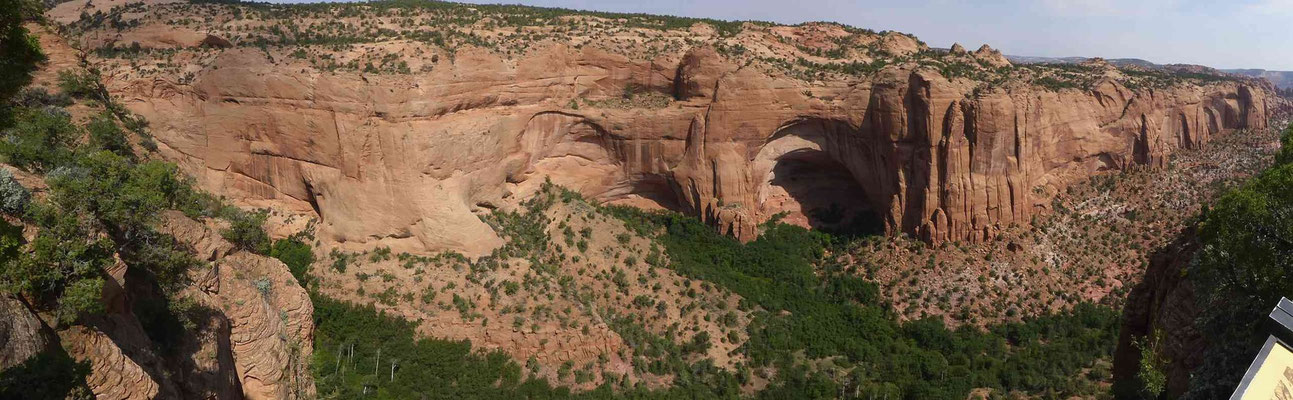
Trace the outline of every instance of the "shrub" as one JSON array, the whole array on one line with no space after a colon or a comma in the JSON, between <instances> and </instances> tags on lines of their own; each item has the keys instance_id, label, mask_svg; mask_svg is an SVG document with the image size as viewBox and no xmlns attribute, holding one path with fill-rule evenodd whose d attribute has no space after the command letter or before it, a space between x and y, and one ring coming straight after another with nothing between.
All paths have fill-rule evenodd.
<instances>
[{"instance_id":1,"label":"shrub","mask_svg":"<svg viewBox=\"0 0 1293 400\"><path fill-rule=\"evenodd\" d=\"M0 155L7 162L26 171L47 172L57 166L69 163L72 157L72 151L80 134L79 129L71 123L70 115L58 108L49 108L35 109L26 108L17 110L14 120L14 126L2 132L4 140L0 140Z\"/></svg>"},{"instance_id":2,"label":"shrub","mask_svg":"<svg viewBox=\"0 0 1293 400\"><path fill-rule=\"evenodd\" d=\"M98 80L94 75L88 72L84 73L79 73L69 70L63 70L58 72L58 85L64 94L77 98L84 98L91 97L97 94L99 90Z\"/></svg>"},{"instance_id":3,"label":"shrub","mask_svg":"<svg viewBox=\"0 0 1293 400\"><path fill-rule=\"evenodd\" d=\"M5 169L0 169L0 210L11 215L21 215L30 201L31 197L31 193L17 181L9 170Z\"/></svg>"},{"instance_id":4,"label":"shrub","mask_svg":"<svg viewBox=\"0 0 1293 400\"><path fill-rule=\"evenodd\" d=\"M345 273L350 262L353 261L354 255L341 252L336 249L333 249L328 255L334 260L332 264L333 269L340 273Z\"/></svg>"},{"instance_id":5,"label":"shrub","mask_svg":"<svg viewBox=\"0 0 1293 400\"><path fill-rule=\"evenodd\" d=\"M270 280L266 277L262 277L252 281L253 286L264 296L268 296L271 292L273 286Z\"/></svg>"},{"instance_id":6,"label":"shrub","mask_svg":"<svg viewBox=\"0 0 1293 400\"><path fill-rule=\"evenodd\" d=\"M92 278L81 279L71 283L65 290L60 301L57 313L61 322L69 324L73 322L81 315L102 313L104 309L101 297L104 282L102 278L96 277Z\"/></svg>"},{"instance_id":7,"label":"shrub","mask_svg":"<svg viewBox=\"0 0 1293 400\"><path fill-rule=\"evenodd\" d=\"M301 285L306 286L311 266L316 261L310 245L295 236L275 241L269 252L269 255L283 262Z\"/></svg>"},{"instance_id":8,"label":"shrub","mask_svg":"<svg viewBox=\"0 0 1293 400\"><path fill-rule=\"evenodd\" d=\"M1155 332L1152 337L1145 337L1134 340L1134 345L1140 352L1140 366L1137 377L1141 384L1141 395L1145 398L1158 398L1166 388L1166 375L1164 371L1166 363L1159 350L1162 341L1161 332Z\"/></svg>"},{"instance_id":9,"label":"shrub","mask_svg":"<svg viewBox=\"0 0 1293 400\"><path fill-rule=\"evenodd\" d=\"M13 98L12 102L14 106L30 108L39 108L51 106L60 107L66 107L72 105L72 99L67 95L63 93L53 94L49 93L45 88L39 87L27 87L22 90Z\"/></svg>"},{"instance_id":10,"label":"shrub","mask_svg":"<svg viewBox=\"0 0 1293 400\"><path fill-rule=\"evenodd\" d=\"M265 254L269 252L270 241L268 235L264 230L263 225L268 215L264 210L249 212L230 207L224 214L225 218L230 222L230 226L221 232L222 236L238 249L258 254Z\"/></svg>"},{"instance_id":11,"label":"shrub","mask_svg":"<svg viewBox=\"0 0 1293 400\"><path fill-rule=\"evenodd\" d=\"M90 145L95 148L110 151L119 155L127 157L134 157L133 153L125 134L120 127L116 124L115 119L111 114L105 112L99 115L90 122L86 126L88 132Z\"/></svg>"},{"instance_id":12,"label":"shrub","mask_svg":"<svg viewBox=\"0 0 1293 400\"><path fill-rule=\"evenodd\" d=\"M32 222L41 227L36 236L16 258L6 258L0 268L0 288L7 292L27 293L37 308L55 310L60 321L66 323L74 321L78 316L102 310L97 289L102 287L101 272L114 262L113 254L116 247L109 238L94 235L87 224L75 214L65 213L55 207L46 205L36 205L29 213ZM12 232L6 236L20 240L22 231L18 228L15 236ZM6 239L12 249L15 239Z\"/></svg>"}]
</instances>

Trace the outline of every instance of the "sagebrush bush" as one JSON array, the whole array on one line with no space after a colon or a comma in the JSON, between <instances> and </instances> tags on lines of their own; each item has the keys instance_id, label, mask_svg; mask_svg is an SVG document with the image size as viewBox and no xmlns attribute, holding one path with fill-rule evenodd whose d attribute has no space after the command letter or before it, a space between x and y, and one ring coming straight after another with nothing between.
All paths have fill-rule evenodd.
<instances>
[{"instance_id":1,"label":"sagebrush bush","mask_svg":"<svg viewBox=\"0 0 1293 400\"><path fill-rule=\"evenodd\" d=\"M30 192L17 181L9 170L5 169L0 169L0 210L11 215L21 215L30 201L31 197Z\"/></svg>"}]
</instances>

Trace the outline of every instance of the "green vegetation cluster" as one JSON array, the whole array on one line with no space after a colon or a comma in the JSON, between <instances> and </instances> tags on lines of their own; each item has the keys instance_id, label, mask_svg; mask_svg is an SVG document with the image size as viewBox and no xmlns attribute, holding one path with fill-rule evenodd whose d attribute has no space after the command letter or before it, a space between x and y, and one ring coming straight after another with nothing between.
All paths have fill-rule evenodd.
<instances>
[{"instance_id":1,"label":"green vegetation cluster","mask_svg":"<svg viewBox=\"0 0 1293 400\"><path fill-rule=\"evenodd\" d=\"M38 62L44 61L45 57L35 37L29 33L24 26L25 22L39 19L43 10L39 3L23 0L0 0L0 54L4 55L0 60L0 100L6 101L30 81L30 74Z\"/></svg>"},{"instance_id":2,"label":"green vegetation cluster","mask_svg":"<svg viewBox=\"0 0 1293 400\"><path fill-rule=\"evenodd\" d=\"M24 23L40 19L42 9L39 2L4 0L0 2L0 67L0 132L11 129L15 123L15 109L46 104L66 105L66 99L44 93L21 92L22 88L31 81L31 74L45 58L35 37L24 27ZM85 381L90 365L77 362L61 349L50 349L0 372L0 398L88 398L92 396ZM11 223L6 219L0 219L0 295L11 297L15 288L10 278L11 270L23 255L24 240L22 227ZM4 169L0 171L0 213L11 217L27 214L32 196L29 190L20 184L10 170ZM32 382L42 382L46 384L33 386ZM38 271L42 273L56 273L52 271ZM10 299L4 299L8 304L13 304Z\"/></svg>"},{"instance_id":3,"label":"green vegetation cluster","mask_svg":"<svg viewBox=\"0 0 1293 400\"><path fill-rule=\"evenodd\" d=\"M0 107L0 161L12 166L31 179L42 179L47 187L39 198L7 168L0 175L0 279L0 294L50 316L58 329L73 325L101 323L99 316L106 312L103 296L112 280L107 271L121 264L127 265L127 287L114 289L128 291L132 309L158 353L166 356L177 350L182 335L205 322L207 311L179 293L187 282L189 269L205 265L171 235L156 230L163 210L178 210L192 218L225 218L234 226L225 235L236 242L266 237L254 214L246 213L194 188L173 164L150 160L136 153L136 146L152 151L144 120L130 113L106 93L95 72L60 71L57 94L38 87L12 87L26 85L40 58L13 64L6 47ZM88 396L84 378L89 366L72 360L56 347L0 374L0 397L49 398ZM41 53L34 39L24 29L13 29L14 20L6 13L0 20L4 43L27 43L26 53L14 49L16 55ZM75 98L100 111L78 125L65 109ZM41 387L45 392L30 391L32 381L59 382ZM34 228L33 236L24 236L24 227ZM6 4L3 13L15 11Z\"/></svg>"},{"instance_id":4,"label":"green vegetation cluster","mask_svg":"<svg viewBox=\"0 0 1293 400\"><path fill-rule=\"evenodd\" d=\"M966 326L951 331L937 319L924 319L902 324L878 298L876 287L825 256L840 242L825 234L783 224L765 226L760 238L744 245L691 218L671 213L649 213L630 208L610 207L611 211L642 233L660 232L657 238L667 250L671 268L686 276L711 282L735 292L759 308L747 330L750 338L741 349L755 367L777 367L777 380L762 396L773 398L798 393L812 393L816 397L834 397L842 393L893 398L964 398L972 388L994 388L996 393L1019 391L1061 397L1094 393L1095 387L1082 387L1074 377L1111 353L1116 336L1118 314L1111 309L1085 304L1059 314L1037 318L1024 323L996 326L985 332ZM837 371L809 368L798 355L813 359L832 359ZM847 374L847 379L829 375L830 371Z\"/></svg>"},{"instance_id":5,"label":"green vegetation cluster","mask_svg":"<svg viewBox=\"0 0 1293 400\"><path fill-rule=\"evenodd\" d=\"M391 399L428 398L455 399L563 399L567 398L610 399L624 398L657 399L737 398L736 392L716 393L718 389L700 382L677 382L670 389L653 391L642 387L615 390L617 380L611 379L594 390L575 393L567 387L556 387L543 378L536 378L509 356L499 351L482 352L473 350L470 342L418 337L416 324L377 310L371 305L363 306L335 300L314 292L312 296L316 328L312 369L320 398L360 398Z\"/></svg>"},{"instance_id":6,"label":"green vegetation cluster","mask_svg":"<svg viewBox=\"0 0 1293 400\"><path fill-rule=\"evenodd\" d=\"M1209 345L1204 353L1202 365L1192 372L1191 387L1185 398L1222 398L1230 395L1268 334L1263 324L1267 312L1282 297L1293 297L1293 280L1288 279L1293 271L1293 145L1293 124L1283 131L1281 151L1276 155L1276 164L1247 183L1225 193L1205 215L1199 227L1200 253L1185 274L1193 285L1200 312L1195 323Z\"/></svg>"},{"instance_id":7,"label":"green vegetation cluster","mask_svg":"<svg viewBox=\"0 0 1293 400\"><path fill-rule=\"evenodd\" d=\"M49 194L42 201L7 200L7 213L38 229L35 239L23 244L20 236L4 242L15 256L4 260L0 274L0 285L5 291L25 296L39 309L53 309L63 323L72 324L82 317L103 312L100 296L108 268L119 261L131 266L130 272L142 274L162 293L173 293L185 284L187 269L203 264L173 238L154 229L162 210L176 209L193 218L221 217L231 220L232 229L225 236L242 244L245 236L265 235L254 217L192 187L173 164L157 161L145 161L135 154L121 120L107 110L78 127L69 114L56 104L30 104L13 107L11 124L2 133L0 160L30 173L44 175ZM62 92L81 97L88 96L87 82L98 82L93 75L61 74ZM22 193L25 189L11 178L2 183L10 193ZM28 95L24 98L57 98L49 95ZM28 88L27 93L44 91L37 88Z\"/></svg>"},{"instance_id":8,"label":"green vegetation cluster","mask_svg":"<svg viewBox=\"0 0 1293 400\"><path fill-rule=\"evenodd\" d=\"M673 334L657 335L641 327L631 315L608 314L609 323L634 351L635 369L675 378L669 390L649 391L611 374L602 386L590 392L571 393L529 373L499 353L471 353L469 343L415 338L414 323L385 315L373 308L334 301L315 293L317 330L313 368L321 395L343 398L364 394L390 399L433 395L449 389L449 396L475 398L516 397L541 398L740 398L742 386L758 374L772 383L756 396L763 398L863 398L962 399L974 388L993 388L996 395L1017 391L1049 398L1099 394L1102 390L1092 382L1109 378L1101 360L1111 355L1117 331L1117 312L1086 303L1066 312L984 330L968 326L952 330L933 318L903 323L879 299L877 287L838 264L833 266L826 255L840 245L835 237L787 225L768 225L760 239L744 245L698 221L680 214L611 206L597 210L622 219L636 233L654 238L668 254L653 261L689 277L722 287L746 298L738 308L753 311L754 319L744 330L750 339L739 350L750 362L733 370L714 367L712 360L695 358L709 349L709 335L698 335L681 344ZM549 239L543 231L543 220L531 218L556 201L579 201L575 192L545 190L520 212L497 212L485 220L508 234L509 244L492 257L524 257L541 266L556 263L542 251Z\"/></svg>"}]
</instances>

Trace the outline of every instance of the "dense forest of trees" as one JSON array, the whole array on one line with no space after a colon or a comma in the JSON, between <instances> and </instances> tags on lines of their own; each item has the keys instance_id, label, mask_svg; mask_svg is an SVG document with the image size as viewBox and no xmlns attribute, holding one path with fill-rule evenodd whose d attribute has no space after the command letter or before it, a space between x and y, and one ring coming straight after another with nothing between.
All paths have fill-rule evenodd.
<instances>
[{"instance_id":1,"label":"dense forest of trees","mask_svg":"<svg viewBox=\"0 0 1293 400\"><path fill-rule=\"evenodd\" d=\"M775 366L782 372L765 397L775 398L792 393L814 393L823 398L843 394L918 399L963 398L972 388L994 388L999 393L1017 390L1053 396L1093 393L1094 387L1082 387L1079 377L1094 361L1111 353L1116 338L1118 314L1109 308L1085 304L1059 314L1032 319L1027 322L995 326L985 332L969 326L950 331L939 319L925 319L902 324L877 296L875 285L849 273L822 256L839 243L832 236L781 223L766 226L762 236L746 245L719 233L695 219L673 213L650 213L626 207L609 207L609 211L642 233L662 232L657 238L664 244L673 269L686 276L715 283L741 295L761 308L748 328L749 339L742 350L756 366ZM798 366L794 355L801 350L809 357L843 357L834 361L849 370L847 379L834 378ZM815 273L815 264L825 273Z\"/></svg>"},{"instance_id":2,"label":"dense forest of trees","mask_svg":"<svg viewBox=\"0 0 1293 400\"><path fill-rule=\"evenodd\" d=\"M502 352L482 352L473 349L469 342L418 337L415 324L380 312L371 305L357 305L331 299L316 292L311 295L314 302L316 327L312 370L319 395L324 398L427 399L555 399L576 398L599 399L627 398L644 399L684 399L737 398L736 393L702 383L680 383L669 389L653 391L641 388L620 388L609 382L591 391L573 392L567 387L555 387L545 379L532 377L522 366Z\"/></svg>"}]
</instances>

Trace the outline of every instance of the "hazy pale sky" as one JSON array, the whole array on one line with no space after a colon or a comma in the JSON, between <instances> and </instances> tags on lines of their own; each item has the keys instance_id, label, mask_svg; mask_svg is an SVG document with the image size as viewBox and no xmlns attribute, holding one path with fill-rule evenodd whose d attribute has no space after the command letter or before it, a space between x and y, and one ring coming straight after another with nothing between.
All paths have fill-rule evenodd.
<instances>
[{"instance_id":1,"label":"hazy pale sky","mask_svg":"<svg viewBox=\"0 0 1293 400\"><path fill-rule=\"evenodd\" d=\"M759 20L793 24L808 21L832 21L875 30L894 30L914 34L933 47L948 47L955 41L972 50L985 43L1012 55L1053 56L1098 56L1108 58L1141 58L1160 63L1190 63L1222 68L1261 68L1275 70L1293 70L1293 0L993 0L971 1L943 0L611 0L520 0L500 1L476 0L472 3L506 3L605 11L646 13L722 19Z\"/></svg>"}]
</instances>

